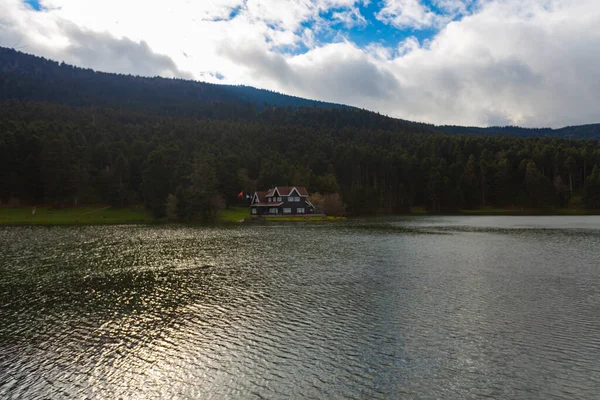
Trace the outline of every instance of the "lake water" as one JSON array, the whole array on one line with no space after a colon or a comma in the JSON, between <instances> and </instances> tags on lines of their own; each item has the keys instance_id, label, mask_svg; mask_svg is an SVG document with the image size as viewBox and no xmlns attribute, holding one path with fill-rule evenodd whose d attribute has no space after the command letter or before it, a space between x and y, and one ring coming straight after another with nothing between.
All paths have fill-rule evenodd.
<instances>
[{"instance_id":1,"label":"lake water","mask_svg":"<svg viewBox=\"0 0 600 400\"><path fill-rule=\"evenodd\" d=\"M121 398L125 399L160 398L492 398L566 399L597 398L600 394L600 217L408 217L364 219L340 223L272 225L235 225L223 227L151 226L56 227L0 227L0 398Z\"/></svg>"}]
</instances>

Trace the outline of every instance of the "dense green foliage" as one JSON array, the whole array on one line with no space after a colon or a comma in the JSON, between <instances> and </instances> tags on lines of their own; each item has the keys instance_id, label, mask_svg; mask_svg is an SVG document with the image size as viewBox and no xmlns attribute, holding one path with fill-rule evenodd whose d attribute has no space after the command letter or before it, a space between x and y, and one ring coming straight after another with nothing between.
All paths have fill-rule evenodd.
<instances>
[{"instance_id":1,"label":"dense green foliage","mask_svg":"<svg viewBox=\"0 0 600 400\"><path fill-rule=\"evenodd\" d=\"M544 209L572 206L600 209L600 172L600 145L596 140L578 141L553 138L530 138L495 136L522 128L491 128L492 134L464 135L470 128L433 126L395 119L358 109L314 102L254 89L159 78L145 78L98 73L0 48L0 199L2 203L74 205L87 204L109 204L120 209L141 202L156 216L179 220L212 219L223 206L244 206L246 199L238 200L235 194L280 185L301 185L324 195L338 193L350 213L405 212L416 205L434 212L453 212L460 209L476 210L482 207ZM552 136L549 130L539 130L541 136Z\"/></svg>"},{"instance_id":2,"label":"dense green foliage","mask_svg":"<svg viewBox=\"0 0 600 400\"><path fill-rule=\"evenodd\" d=\"M481 135L496 135L520 137L550 137L570 139L595 139L600 140L600 124L587 124L589 125L571 126L558 129L544 128L524 128L515 126L495 127L480 128L480 127L444 126L440 126L437 128L445 133L456 134Z\"/></svg>"},{"instance_id":3,"label":"dense green foliage","mask_svg":"<svg viewBox=\"0 0 600 400\"><path fill-rule=\"evenodd\" d=\"M531 208L566 207L573 195L580 195L588 207L598 207L599 174L593 165L600 165L600 144L596 141L573 141L544 138L527 139L492 136L443 135L408 124L387 129L367 128L351 121L359 121L363 111L347 109L265 109L252 121L231 121L150 115L121 110L71 107L53 104L12 101L0 104L0 197L4 203L16 198L22 203L52 203L64 205L102 203L122 207L143 201L156 216L163 216L167 211L167 197L174 196L176 213L183 219L210 218L223 200L228 205L239 204L235 194L278 185L306 185L311 192L329 193L339 191L350 212L405 212L412 206L424 206L435 212L448 212L485 206Z\"/></svg>"}]
</instances>

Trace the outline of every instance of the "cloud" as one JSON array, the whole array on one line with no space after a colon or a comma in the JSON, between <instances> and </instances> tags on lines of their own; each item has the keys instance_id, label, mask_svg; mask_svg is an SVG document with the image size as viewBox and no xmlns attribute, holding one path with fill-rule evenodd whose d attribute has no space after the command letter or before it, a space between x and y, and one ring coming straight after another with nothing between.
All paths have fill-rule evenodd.
<instances>
[{"instance_id":1,"label":"cloud","mask_svg":"<svg viewBox=\"0 0 600 400\"><path fill-rule=\"evenodd\" d=\"M233 50L222 55L249 69L248 79L258 85L298 95L351 104L407 119L442 124L482 125L509 124L528 126L558 126L600 122L600 53L593 50L600 47L600 6L595 0L523 0L502 0L483 3L473 14L447 24L434 38L421 44L413 37L403 40L395 50L373 44L361 49L348 42L322 45L297 56L276 55L264 48L255 48L247 51Z\"/></svg>"},{"instance_id":2,"label":"cloud","mask_svg":"<svg viewBox=\"0 0 600 400\"><path fill-rule=\"evenodd\" d=\"M384 23L389 24L399 29L420 29L437 28L442 27L460 15L465 15L469 13L469 8L478 0L431 0L427 2L424 0L383 0L383 6L380 11L376 14L376 18ZM482 2L490 0L482 0Z\"/></svg>"},{"instance_id":3,"label":"cloud","mask_svg":"<svg viewBox=\"0 0 600 400\"><path fill-rule=\"evenodd\" d=\"M288 58L259 47L236 47L224 46L223 55L230 58L240 65L248 67L253 80L260 83L262 87L272 87L302 96L349 104L368 103L373 104L388 101L394 97L394 92L400 89L398 83L392 73L378 67L374 59L350 43L346 42L325 45L302 55Z\"/></svg>"},{"instance_id":4,"label":"cloud","mask_svg":"<svg viewBox=\"0 0 600 400\"><path fill-rule=\"evenodd\" d=\"M355 105L401 118L433 123L476 125L511 124L554 127L600 121L600 33L600 3L596 0L432 0L426 4L417 0L385 0L369 7L376 15L364 13L366 1L344 0L236 0L154 2L105 0L41 0L40 12L17 0L5 0L0 3L0 45L12 46L20 40L28 52L96 69L145 75L186 76L213 82L252 85L300 96ZM370 28L373 36L370 42L353 43L351 38ZM423 37L418 29L436 30L432 36ZM387 33L384 39L372 33L377 31Z\"/></svg>"},{"instance_id":5,"label":"cloud","mask_svg":"<svg viewBox=\"0 0 600 400\"><path fill-rule=\"evenodd\" d=\"M423 4L421 0L383 0L383 8L375 15L378 19L386 23L390 24L399 29L408 28L426 28L439 25L447 18L436 13Z\"/></svg>"},{"instance_id":6,"label":"cloud","mask_svg":"<svg viewBox=\"0 0 600 400\"><path fill-rule=\"evenodd\" d=\"M3 18L0 22L0 45L12 47L15 43L23 44L21 50L83 67L92 68L102 71L148 76L159 76L189 78L194 78L191 74L180 70L172 59L166 55L158 54L153 51L144 40L137 42L127 38L117 38L107 32L97 32L82 28L69 21L59 18L55 18L51 20L43 19L43 13L21 13L14 18ZM0 6L0 12L5 12L8 16L16 14L23 5L12 3L12 11L8 9L11 4L6 7Z\"/></svg>"},{"instance_id":7,"label":"cloud","mask_svg":"<svg viewBox=\"0 0 600 400\"><path fill-rule=\"evenodd\" d=\"M106 32L100 33L81 29L73 24L67 23L63 30L69 38L70 43L63 51L63 56L75 64L88 67L93 67L98 70L147 76L159 76L176 77L192 79L192 74L180 71L173 60L168 56L154 53L145 41L135 42L127 38L117 39Z\"/></svg>"},{"instance_id":8,"label":"cloud","mask_svg":"<svg viewBox=\"0 0 600 400\"><path fill-rule=\"evenodd\" d=\"M353 8L348 10L333 12L331 18L334 22L338 23L342 23L345 27L349 28L360 27L365 27L368 23L364 16L360 12L357 8Z\"/></svg>"},{"instance_id":9,"label":"cloud","mask_svg":"<svg viewBox=\"0 0 600 400\"><path fill-rule=\"evenodd\" d=\"M414 101L409 104L395 103L405 117L439 123L490 125L502 120L512 124L531 126L560 126L600 121L600 71L593 65L600 65L600 54L592 49L600 48L600 5L594 0L570 1L528 1L504 0L485 4L476 14L451 23L438 34L426 48L417 48L392 60L390 70L404 85Z\"/></svg>"}]
</instances>

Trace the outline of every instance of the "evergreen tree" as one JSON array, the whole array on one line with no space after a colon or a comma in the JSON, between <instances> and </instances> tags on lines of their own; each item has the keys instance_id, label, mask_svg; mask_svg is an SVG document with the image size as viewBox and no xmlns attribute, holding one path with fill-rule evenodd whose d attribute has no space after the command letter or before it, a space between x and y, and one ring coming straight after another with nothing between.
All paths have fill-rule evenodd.
<instances>
[{"instance_id":1,"label":"evergreen tree","mask_svg":"<svg viewBox=\"0 0 600 400\"><path fill-rule=\"evenodd\" d=\"M164 149L157 149L150 154L144 165L142 176L143 181L142 184L145 203L147 208L152 212L155 217L161 217L165 216L166 210L166 204L167 197L171 191L173 175L173 164Z\"/></svg>"},{"instance_id":2,"label":"evergreen tree","mask_svg":"<svg viewBox=\"0 0 600 400\"><path fill-rule=\"evenodd\" d=\"M539 208L546 209L555 207L557 203L557 195L554 187L550 180L541 174L534 161L530 161L527 165L525 182L526 186L526 190L529 197L529 206L534 209Z\"/></svg>"},{"instance_id":3,"label":"evergreen tree","mask_svg":"<svg viewBox=\"0 0 600 400\"><path fill-rule=\"evenodd\" d=\"M187 219L192 220L208 221L214 219L221 206L221 197L217 190L218 183L215 171L213 158L204 154L197 154L192 165L191 172L188 177L189 185L185 191L185 197L186 213Z\"/></svg>"},{"instance_id":4,"label":"evergreen tree","mask_svg":"<svg viewBox=\"0 0 600 400\"><path fill-rule=\"evenodd\" d=\"M592 173L586 182L585 199L586 207L589 209L600 209L600 170L596 164L594 167Z\"/></svg>"},{"instance_id":5,"label":"evergreen tree","mask_svg":"<svg viewBox=\"0 0 600 400\"><path fill-rule=\"evenodd\" d=\"M112 185L114 192L111 203L115 206L122 208L128 203L129 183L129 164L123 152L120 152L113 164L112 171Z\"/></svg>"}]
</instances>

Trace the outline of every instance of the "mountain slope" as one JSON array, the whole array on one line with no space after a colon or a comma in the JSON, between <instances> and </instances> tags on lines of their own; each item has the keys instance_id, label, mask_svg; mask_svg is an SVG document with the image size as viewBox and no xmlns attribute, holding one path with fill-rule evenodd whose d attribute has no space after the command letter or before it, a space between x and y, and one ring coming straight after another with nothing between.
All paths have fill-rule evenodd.
<instances>
[{"instance_id":1,"label":"mountain slope","mask_svg":"<svg viewBox=\"0 0 600 400\"><path fill-rule=\"evenodd\" d=\"M253 104L259 109L266 105L279 106L334 108L348 107L342 105L310 100L246 86L223 85L177 79L169 79L157 77L150 78L99 72L89 69L85 69L0 47L0 100L15 99L33 101L53 102L75 106L90 106L132 109L138 111L148 111L180 115L191 114L198 105L214 102Z\"/></svg>"},{"instance_id":2,"label":"mountain slope","mask_svg":"<svg viewBox=\"0 0 600 400\"><path fill-rule=\"evenodd\" d=\"M488 127L436 126L387 117L380 114L343 105L301 98L246 86L232 86L177 79L151 78L106 73L80 68L5 48L0 47L0 101L15 100L63 104L76 107L89 107L123 109L137 112L171 116L189 116L225 120L262 121L275 119L280 123L288 122L315 125L323 124L337 128L346 126L397 131L426 132L442 132L450 134L496 136L565 138L564 139L600 139L600 124L594 124L553 129L547 128L535 129L516 127ZM284 112L273 110L273 106L279 108L292 108ZM332 111L330 113L317 111L323 109Z\"/></svg>"},{"instance_id":3,"label":"mountain slope","mask_svg":"<svg viewBox=\"0 0 600 400\"><path fill-rule=\"evenodd\" d=\"M90 69L84 69L0 47L0 102L14 100L60 104L76 107L87 107L121 109L146 114L169 116L180 116L235 121L273 122L283 124L301 124L309 126L326 126L334 128L351 127L397 131L426 132L438 132L433 125L417 123L384 116L377 113L348 106L305 99L246 86L223 85L177 79L151 78L96 72Z\"/></svg>"}]
</instances>

